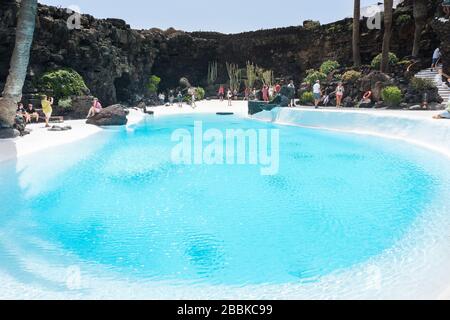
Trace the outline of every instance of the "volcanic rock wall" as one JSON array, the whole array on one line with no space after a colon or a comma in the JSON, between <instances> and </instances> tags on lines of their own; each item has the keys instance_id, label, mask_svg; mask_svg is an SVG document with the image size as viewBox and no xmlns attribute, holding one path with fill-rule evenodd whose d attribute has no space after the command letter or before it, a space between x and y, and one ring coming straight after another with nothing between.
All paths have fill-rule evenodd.
<instances>
[{"instance_id":1,"label":"volcanic rock wall","mask_svg":"<svg viewBox=\"0 0 450 320\"><path fill-rule=\"evenodd\" d=\"M157 29L137 31L130 28L124 21L116 19L96 19L88 15L82 15L82 30L69 30L66 25L69 15L65 10L40 5L27 82L23 92L28 93L37 92L33 80L44 72L53 69L64 67L72 68L81 74L94 95L99 97L105 104L112 104L118 101L132 103L139 100L146 91L145 86L149 76L154 73L162 78L161 88L177 87L179 78L185 76L195 85L205 85L209 61L217 61L219 70L219 82L225 83L227 79L225 62L237 63L244 68L247 61L251 61L264 68L274 70L276 77L291 78L299 82L307 69L318 67L324 60L335 59L344 65L351 64L352 50L352 19L348 19L316 28L292 27L228 35L202 32L187 33L171 29L164 31ZM8 73L9 61L13 49L16 18L18 7L17 0L1 0L0 7L0 90L2 90ZM404 6L396 10L392 49L400 57L408 56L412 50L412 42L414 31L414 23L410 1L406 1ZM369 30L363 22L361 47L363 62L369 63L373 57L381 51L383 30ZM435 33L428 23L424 31L422 43L422 56L428 57L439 43ZM431 22L435 12L437 0L429 1L429 22ZM399 19L400 16L409 16L411 19Z\"/></svg>"}]
</instances>

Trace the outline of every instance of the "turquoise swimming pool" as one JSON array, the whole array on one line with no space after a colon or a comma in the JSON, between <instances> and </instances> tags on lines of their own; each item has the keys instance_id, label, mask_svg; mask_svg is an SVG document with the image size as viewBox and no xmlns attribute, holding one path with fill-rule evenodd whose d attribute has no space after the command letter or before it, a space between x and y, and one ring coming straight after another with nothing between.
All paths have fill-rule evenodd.
<instances>
[{"instance_id":1,"label":"turquoise swimming pool","mask_svg":"<svg viewBox=\"0 0 450 320\"><path fill-rule=\"evenodd\" d=\"M51 255L51 264L69 266L68 257L76 257L78 264L113 272L118 277L135 281L161 281L199 285L251 286L314 283L329 275L345 271L378 257L400 243L449 186L449 167L444 158L405 143L373 137L274 125L236 117L221 117L214 115L170 116L144 122L130 131L125 129L98 134L103 136L61 148L56 148L20 159L21 165L11 161L0 165L0 202L3 208L0 218L0 237L17 233L56 245L62 250L57 253L38 245L24 244L26 250L37 255ZM202 121L204 129L213 128L223 132L227 129L279 129L279 171L273 175L262 175L258 165L190 165L173 163L171 156L174 144L170 137L176 129L194 130L194 121ZM17 260L13 251L4 247L0 251L0 269L14 268ZM40 170L52 168L50 175ZM22 272L16 277L27 276Z\"/></svg>"}]
</instances>

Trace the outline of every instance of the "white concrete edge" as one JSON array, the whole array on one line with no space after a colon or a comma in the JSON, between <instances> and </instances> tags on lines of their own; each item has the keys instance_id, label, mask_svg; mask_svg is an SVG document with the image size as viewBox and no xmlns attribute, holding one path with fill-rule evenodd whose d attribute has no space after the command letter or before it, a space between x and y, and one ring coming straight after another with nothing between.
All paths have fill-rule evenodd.
<instances>
[{"instance_id":1,"label":"white concrete edge","mask_svg":"<svg viewBox=\"0 0 450 320\"><path fill-rule=\"evenodd\" d=\"M401 140L443 155L450 158L450 120L438 120L431 118L438 112L428 112L424 111L413 113L402 111L388 111L356 110L335 110L331 109L313 110L305 108L277 108L270 111L264 111L253 116L251 118L257 120L276 124L347 133L351 133L381 137L387 139ZM447 288L436 297L440 300L450 300L450 283Z\"/></svg>"}]
</instances>

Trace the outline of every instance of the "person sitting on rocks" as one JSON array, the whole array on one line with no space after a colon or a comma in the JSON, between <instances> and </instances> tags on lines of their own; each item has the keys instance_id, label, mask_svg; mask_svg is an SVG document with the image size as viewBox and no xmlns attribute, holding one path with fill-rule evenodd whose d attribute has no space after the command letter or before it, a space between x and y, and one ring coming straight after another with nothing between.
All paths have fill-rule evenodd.
<instances>
[{"instance_id":1,"label":"person sitting on rocks","mask_svg":"<svg viewBox=\"0 0 450 320\"><path fill-rule=\"evenodd\" d=\"M92 105L87 116L88 119L94 116L99 113L102 109L102 105L101 104L97 98L96 97L93 101Z\"/></svg>"},{"instance_id":2,"label":"person sitting on rocks","mask_svg":"<svg viewBox=\"0 0 450 320\"><path fill-rule=\"evenodd\" d=\"M447 105L447 106L446 110L442 113L433 117L435 119L450 119L450 100Z\"/></svg>"},{"instance_id":3,"label":"person sitting on rocks","mask_svg":"<svg viewBox=\"0 0 450 320\"><path fill-rule=\"evenodd\" d=\"M36 123L37 122L39 121L39 116L38 112L34 109L33 104L29 103L27 108L26 111L27 117L29 120L28 124L29 123L31 123L33 118L34 118Z\"/></svg>"},{"instance_id":4,"label":"person sitting on rocks","mask_svg":"<svg viewBox=\"0 0 450 320\"><path fill-rule=\"evenodd\" d=\"M22 118L25 123L27 123L31 122L31 117L26 111L24 107L23 103L19 103L16 113L17 116Z\"/></svg>"},{"instance_id":5,"label":"person sitting on rocks","mask_svg":"<svg viewBox=\"0 0 450 320\"><path fill-rule=\"evenodd\" d=\"M448 89L449 86L448 85L449 79L450 77L444 73L443 72L442 68L440 68L439 70L438 68L438 73L436 76L435 81L437 86L441 88ZM446 81L443 81L444 76L446 79Z\"/></svg>"},{"instance_id":6,"label":"person sitting on rocks","mask_svg":"<svg viewBox=\"0 0 450 320\"><path fill-rule=\"evenodd\" d=\"M442 4L443 10L446 15L446 16L450 16L450 0L444 0Z\"/></svg>"},{"instance_id":7,"label":"person sitting on rocks","mask_svg":"<svg viewBox=\"0 0 450 320\"><path fill-rule=\"evenodd\" d=\"M368 106L372 104L372 99L371 101L372 95L372 91L370 90L368 90L363 96L362 100L360 102L359 107L364 107Z\"/></svg>"}]
</instances>

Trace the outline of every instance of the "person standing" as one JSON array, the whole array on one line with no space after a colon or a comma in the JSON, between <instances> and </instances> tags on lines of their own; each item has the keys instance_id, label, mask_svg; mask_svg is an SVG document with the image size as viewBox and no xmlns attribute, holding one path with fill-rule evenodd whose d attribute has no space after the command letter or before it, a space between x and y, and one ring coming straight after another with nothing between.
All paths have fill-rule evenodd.
<instances>
[{"instance_id":1,"label":"person standing","mask_svg":"<svg viewBox=\"0 0 450 320\"><path fill-rule=\"evenodd\" d=\"M219 89L218 94L220 101L223 102L225 93L225 90L223 85L221 85Z\"/></svg>"},{"instance_id":2,"label":"person standing","mask_svg":"<svg viewBox=\"0 0 450 320\"><path fill-rule=\"evenodd\" d=\"M180 91L179 91L177 96L178 104L179 108L182 108L183 98L182 92Z\"/></svg>"},{"instance_id":3,"label":"person standing","mask_svg":"<svg viewBox=\"0 0 450 320\"><path fill-rule=\"evenodd\" d=\"M228 102L228 106L232 106L232 100L233 94L231 90L232 89L228 89L227 94Z\"/></svg>"},{"instance_id":4,"label":"person standing","mask_svg":"<svg viewBox=\"0 0 450 320\"><path fill-rule=\"evenodd\" d=\"M336 105L339 109L342 105L342 100L344 95L345 89L342 83L340 82L336 88Z\"/></svg>"},{"instance_id":5,"label":"person standing","mask_svg":"<svg viewBox=\"0 0 450 320\"><path fill-rule=\"evenodd\" d=\"M294 82L292 79L288 85L289 90L290 94L290 102L289 106L291 107L295 107L295 87Z\"/></svg>"},{"instance_id":6,"label":"person standing","mask_svg":"<svg viewBox=\"0 0 450 320\"><path fill-rule=\"evenodd\" d=\"M262 91L263 98L264 102L269 102L269 90L267 85L264 85Z\"/></svg>"},{"instance_id":7,"label":"person standing","mask_svg":"<svg viewBox=\"0 0 450 320\"><path fill-rule=\"evenodd\" d=\"M249 101L250 92L250 88L246 87L245 89L244 98L245 101Z\"/></svg>"},{"instance_id":8,"label":"person standing","mask_svg":"<svg viewBox=\"0 0 450 320\"><path fill-rule=\"evenodd\" d=\"M321 99L322 92L321 89L320 80L317 80L313 87L313 91L315 107L317 110Z\"/></svg>"},{"instance_id":9,"label":"person standing","mask_svg":"<svg viewBox=\"0 0 450 320\"><path fill-rule=\"evenodd\" d=\"M50 127L49 122L52 115L52 110L53 112L52 106L54 101L52 97L48 97L45 95L43 95L42 98L41 102L42 110L45 116L45 121L46 125L45 126L46 128Z\"/></svg>"},{"instance_id":10,"label":"person standing","mask_svg":"<svg viewBox=\"0 0 450 320\"><path fill-rule=\"evenodd\" d=\"M170 90L169 93L169 102L170 106L173 106L174 105L174 101L175 99L173 90Z\"/></svg>"},{"instance_id":11,"label":"person standing","mask_svg":"<svg viewBox=\"0 0 450 320\"><path fill-rule=\"evenodd\" d=\"M281 91L281 86L278 82L275 86L275 93L278 95Z\"/></svg>"},{"instance_id":12,"label":"person standing","mask_svg":"<svg viewBox=\"0 0 450 320\"><path fill-rule=\"evenodd\" d=\"M440 48L436 48L433 54L432 61L431 71L435 71L434 70L437 66L438 63L441 57L441 55Z\"/></svg>"},{"instance_id":13,"label":"person standing","mask_svg":"<svg viewBox=\"0 0 450 320\"><path fill-rule=\"evenodd\" d=\"M195 90L191 90L191 105L192 109L195 109L197 107L196 103L196 99Z\"/></svg>"}]
</instances>

